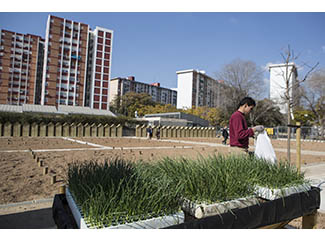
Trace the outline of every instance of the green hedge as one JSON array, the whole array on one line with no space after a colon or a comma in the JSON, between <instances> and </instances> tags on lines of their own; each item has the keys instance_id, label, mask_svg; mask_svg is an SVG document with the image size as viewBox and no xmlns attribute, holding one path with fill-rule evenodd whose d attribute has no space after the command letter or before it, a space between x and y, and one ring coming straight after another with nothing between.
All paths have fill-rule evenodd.
<instances>
[{"instance_id":1,"label":"green hedge","mask_svg":"<svg viewBox=\"0 0 325 242\"><path fill-rule=\"evenodd\" d=\"M78 123L87 124L85 123L93 124L91 123L100 124L112 124L133 127L138 124L143 124L143 123L127 117L123 116L114 117L110 116L89 115L77 114L63 115L51 114L29 113L20 113L4 112L0 112L0 122L3 123L9 122L13 123L17 122L22 123L51 123L49 122L56 123Z\"/></svg>"}]
</instances>

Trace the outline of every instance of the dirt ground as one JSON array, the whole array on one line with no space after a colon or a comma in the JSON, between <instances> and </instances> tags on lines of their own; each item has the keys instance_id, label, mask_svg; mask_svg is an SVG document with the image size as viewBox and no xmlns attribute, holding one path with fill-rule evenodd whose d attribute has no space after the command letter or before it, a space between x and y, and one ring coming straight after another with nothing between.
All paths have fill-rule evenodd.
<instances>
[{"instance_id":1,"label":"dirt ground","mask_svg":"<svg viewBox=\"0 0 325 242\"><path fill-rule=\"evenodd\" d=\"M73 162L82 162L90 160L94 160L99 162L116 157L120 157L134 161L144 160L149 161L153 161L167 156L172 157L184 157L195 158L199 156L206 156L220 153L225 154L229 152L228 146L221 145L222 138L182 138L181 140L203 142L202 144L184 143L177 139L170 141L162 140L158 141L154 139L150 140L137 138L72 138L86 143L79 143L61 138L0 137L0 204L5 204L49 198L53 197L58 191L61 185L67 184L67 175L68 165ZM325 143L307 142L302 142L302 150L319 151L325 151ZM302 155L302 164L318 162L325 162L325 156L315 155ZM272 144L274 148L286 148L286 141L272 140ZM325 228L325 215L320 213L318 227ZM31 150L35 153L36 157L43 161L43 167L39 167L32 155ZM302 222L297 219L289 224L298 228ZM276 152L277 158L281 159L286 157L286 152ZM51 185L51 176L56 175L56 183ZM48 167L48 174L43 174L44 166ZM290 157L294 163L296 158L293 152ZM204 143L220 144L217 146L210 146ZM296 149L295 142L292 142L291 147ZM253 145L254 141L250 139L250 144Z\"/></svg>"}]
</instances>

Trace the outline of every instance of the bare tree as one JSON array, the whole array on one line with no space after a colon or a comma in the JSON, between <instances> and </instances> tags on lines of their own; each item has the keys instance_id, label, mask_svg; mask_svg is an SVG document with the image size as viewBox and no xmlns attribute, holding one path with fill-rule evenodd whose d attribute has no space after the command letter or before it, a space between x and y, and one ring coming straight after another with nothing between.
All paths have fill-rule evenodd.
<instances>
[{"instance_id":1,"label":"bare tree","mask_svg":"<svg viewBox=\"0 0 325 242\"><path fill-rule=\"evenodd\" d=\"M299 80L292 81L293 75L297 72L296 67L292 66L298 59L300 55L295 55L294 50L291 49L289 44L287 49L280 53L283 59L285 67L281 74L283 78L285 84L283 92L281 96L282 100L286 103L287 107L287 122L288 128L287 137L288 135L287 144L287 158L290 163L290 149L291 129L290 127L292 119L294 119L293 114L293 108L298 105L299 101L298 95L294 91L299 89L300 84L305 81L310 74L315 70L319 63L317 62L314 66L310 66L304 62L299 66L303 67L307 67L308 69L307 73Z\"/></svg>"},{"instance_id":2,"label":"bare tree","mask_svg":"<svg viewBox=\"0 0 325 242\"><path fill-rule=\"evenodd\" d=\"M223 95L227 110L231 112L235 110L240 100L246 96L250 96L254 98L258 98L262 92L264 83L263 82L263 70L257 66L254 62L250 61L240 60L242 59L236 59L230 63L225 65L219 72L215 73L217 80L223 80L225 85L223 85L221 91Z\"/></svg>"},{"instance_id":3,"label":"bare tree","mask_svg":"<svg viewBox=\"0 0 325 242\"><path fill-rule=\"evenodd\" d=\"M315 72L307 79L306 83L306 87L302 89L301 95L303 99L304 103L307 107L309 109L312 111L316 118L316 124L320 127L319 134L323 139L325 134L324 132L325 124L325 68L323 68Z\"/></svg>"}]
</instances>

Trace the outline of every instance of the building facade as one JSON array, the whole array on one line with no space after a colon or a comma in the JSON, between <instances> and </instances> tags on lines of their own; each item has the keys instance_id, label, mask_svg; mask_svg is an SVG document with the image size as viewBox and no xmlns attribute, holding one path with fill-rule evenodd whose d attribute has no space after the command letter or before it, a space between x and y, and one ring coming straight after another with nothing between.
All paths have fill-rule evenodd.
<instances>
[{"instance_id":1,"label":"building facade","mask_svg":"<svg viewBox=\"0 0 325 242\"><path fill-rule=\"evenodd\" d=\"M92 108L109 110L109 86L112 52L113 31L99 27L95 27L97 28L92 32L90 32L90 45L91 47L89 51L89 66L91 66L90 82L87 82L87 90L89 90L89 103L86 104Z\"/></svg>"},{"instance_id":2,"label":"building facade","mask_svg":"<svg viewBox=\"0 0 325 242\"><path fill-rule=\"evenodd\" d=\"M178 94L177 103L177 109L190 109L194 107L206 106L209 107L218 107L222 104L221 95L221 83L205 74L206 72L192 69L188 70L176 71L177 77L177 90Z\"/></svg>"},{"instance_id":3,"label":"building facade","mask_svg":"<svg viewBox=\"0 0 325 242\"><path fill-rule=\"evenodd\" d=\"M135 81L135 77L131 76L127 78L119 78L121 77L111 79L110 84L110 103L118 96L120 97L124 95L129 92L141 93L145 93L149 94L152 98L152 100L158 103L163 104L170 104L176 107L177 101L177 91L171 89L160 87L160 83L148 84L136 81Z\"/></svg>"},{"instance_id":4,"label":"building facade","mask_svg":"<svg viewBox=\"0 0 325 242\"><path fill-rule=\"evenodd\" d=\"M86 24L49 15L47 25L45 45L41 103L43 105L56 105L86 106L97 109L109 109L108 100L108 93L111 62L111 50L113 31L98 27L93 32L87 24Z\"/></svg>"},{"instance_id":5,"label":"building facade","mask_svg":"<svg viewBox=\"0 0 325 242\"><path fill-rule=\"evenodd\" d=\"M270 99L275 102L280 109L281 114L287 113L287 102L285 98L286 89L287 83L286 85L286 80L288 80L289 94L291 102L296 102L298 97L297 98L298 85L297 78L298 74L297 69L294 63L290 63L286 64L277 64L269 65L270 79Z\"/></svg>"},{"instance_id":6,"label":"building facade","mask_svg":"<svg viewBox=\"0 0 325 242\"><path fill-rule=\"evenodd\" d=\"M0 29L0 104L20 105L25 104L40 104L42 72L43 58L44 40L42 37L30 34L23 34Z\"/></svg>"}]
</instances>

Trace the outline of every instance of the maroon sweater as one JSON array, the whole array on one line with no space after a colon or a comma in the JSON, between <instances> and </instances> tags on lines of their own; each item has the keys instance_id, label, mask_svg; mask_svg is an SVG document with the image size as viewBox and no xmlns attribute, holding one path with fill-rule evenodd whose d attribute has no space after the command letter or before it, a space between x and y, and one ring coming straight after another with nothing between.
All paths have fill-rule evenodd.
<instances>
[{"instance_id":1,"label":"maroon sweater","mask_svg":"<svg viewBox=\"0 0 325 242\"><path fill-rule=\"evenodd\" d=\"M237 110L237 111L233 113L230 119L229 124L229 126L230 146L236 146L242 148L248 148L249 141L249 137L250 137L254 136L254 132L251 128L249 129L248 129L246 120L244 116L244 114Z\"/></svg>"}]
</instances>

